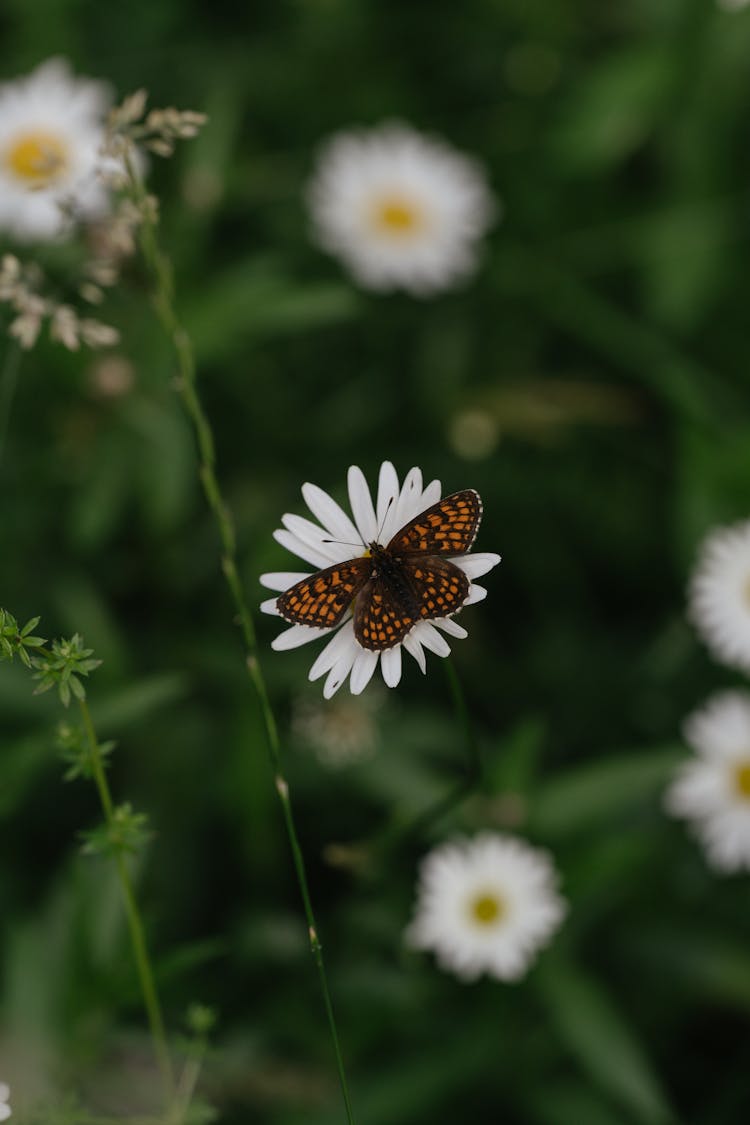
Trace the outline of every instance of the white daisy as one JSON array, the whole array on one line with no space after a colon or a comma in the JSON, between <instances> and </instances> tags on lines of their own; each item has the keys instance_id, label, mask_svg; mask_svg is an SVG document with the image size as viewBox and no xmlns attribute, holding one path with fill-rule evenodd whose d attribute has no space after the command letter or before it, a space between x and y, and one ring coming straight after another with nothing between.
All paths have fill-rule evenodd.
<instances>
[{"instance_id":1,"label":"white daisy","mask_svg":"<svg viewBox=\"0 0 750 1125\"><path fill-rule=\"evenodd\" d=\"M550 855L514 837L485 832L470 840L462 839L439 846L422 859L414 920L406 931L407 943L415 949L434 951L439 965L468 982L484 973L501 980L514 980L522 977L539 949L546 944L566 913L566 904L557 892L557 875Z\"/></svg>"},{"instance_id":2,"label":"white daisy","mask_svg":"<svg viewBox=\"0 0 750 1125\"><path fill-rule=\"evenodd\" d=\"M9 1104L10 1090L7 1084L0 1082L0 1121L8 1120L11 1116L11 1108Z\"/></svg>"},{"instance_id":3,"label":"white daisy","mask_svg":"<svg viewBox=\"0 0 750 1125\"><path fill-rule=\"evenodd\" d=\"M400 488L394 465L385 461L380 468L377 501L374 506L363 472L355 465L348 470L348 491L354 522L326 492L309 482L302 486L302 496L318 524L297 515L285 514L282 518L283 527L273 533L277 541L317 570L369 553L368 545L376 540L386 545L401 527L441 499L441 483L435 479L424 488L421 470L412 467ZM423 673L426 667L425 648L443 657L451 652L446 637L465 638L466 630L449 617L418 622L399 644L380 652L361 647L354 634L351 611L335 629L293 624L271 643L276 651L295 648L323 636L333 635L312 666L308 677L313 681L325 675L324 698L331 698L349 676L352 695L362 692L380 662L383 678L388 687L395 687L400 681L402 666L402 647L415 659ZM490 553L454 556L451 561L470 578L469 592L461 608L486 598L487 589L472 582L498 564L501 556ZM309 576L309 572L280 572L261 575L260 582L269 589L282 592ZM276 597L263 602L262 611L279 616Z\"/></svg>"},{"instance_id":4,"label":"white daisy","mask_svg":"<svg viewBox=\"0 0 750 1125\"><path fill-rule=\"evenodd\" d=\"M104 135L104 119L111 100L107 84L75 77L64 58L53 58L40 65L28 75L0 85L0 226L22 240L55 238L66 230L66 211L77 216L94 217L106 212L107 193L97 174L103 163L99 151Z\"/></svg>"},{"instance_id":5,"label":"white daisy","mask_svg":"<svg viewBox=\"0 0 750 1125\"><path fill-rule=\"evenodd\" d=\"M479 241L497 211L481 165L440 140L419 133L405 124L391 122L370 130L345 132L333 136L323 147L306 194L316 239L323 248L342 259L357 281L364 287L376 290L404 289L419 297L453 286L476 269Z\"/></svg>"},{"instance_id":6,"label":"white daisy","mask_svg":"<svg viewBox=\"0 0 750 1125\"><path fill-rule=\"evenodd\" d=\"M706 851L710 863L719 871L750 870L750 693L729 691L715 695L686 721L684 733L688 743L696 753L696 757L681 766L665 797L666 807L672 814L690 820Z\"/></svg>"},{"instance_id":7,"label":"white daisy","mask_svg":"<svg viewBox=\"0 0 750 1125\"><path fill-rule=\"evenodd\" d=\"M716 529L704 540L689 588L689 615L693 623L717 661L750 672L750 520Z\"/></svg>"}]
</instances>

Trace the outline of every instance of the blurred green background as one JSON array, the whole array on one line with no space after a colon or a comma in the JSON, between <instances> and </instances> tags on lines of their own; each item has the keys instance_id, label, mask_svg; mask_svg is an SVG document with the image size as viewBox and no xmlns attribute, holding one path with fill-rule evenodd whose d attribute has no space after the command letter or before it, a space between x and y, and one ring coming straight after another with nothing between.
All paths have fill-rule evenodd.
<instances>
[{"instance_id":1,"label":"blurred green background","mask_svg":"<svg viewBox=\"0 0 750 1125\"><path fill-rule=\"evenodd\" d=\"M700 537L713 525L749 514L747 246L750 166L750 12L724 13L707 0L636 0L628 5L556 0L289 0L88 4L80 0L6 0L0 14L1 78L15 78L52 54L67 54L78 73L110 79L120 96L145 85L152 103L206 111L211 123L168 162L153 160L150 183L162 200L162 236L175 264L179 307L196 345L202 393L218 436L220 473L237 522L243 578L254 603L261 571L286 569L290 558L270 537L283 511L303 511L298 486L310 479L343 499L347 465L358 462L372 480L382 459L482 494L486 511L477 547L502 553L487 602L464 613L470 636L453 649L489 766L483 790L421 835L399 835L361 872L332 862L331 844L358 844L417 815L461 776L465 755L437 657L424 680L411 660L397 692L373 685L357 700L344 690L328 705L306 677L314 648L272 654L273 619L258 620L360 1124L736 1125L750 1105L750 906L745 878L715 878L688 835L661 812L662 789L680 755L681 719L733 675L713 666L684 619L684 587ZM119 741L110 776L116 794L149 814L154 831L138 884L169 1024L177 1029L191 1000L214 1005L220 1015L203 1087L226 1124L329 1125L344 1120L325 1021L261 731L219 567L216 536L197 483L192 436L172 387L173 359L151 311L143 268L136 261L99 314L123 332L116 358L41 345L23 360L0 464L2 603L23 620L39 612L45 637L80 631L104 662L88 692L102 736ZM99 1111L136 1111L155 1078L118 896L106 863L79 857L76 836L100 817L92 788L63 782L54 747L55 700L34 698L20 666L0 668L0 982L0 1075L22 1099L70 1088ZM483 161L504 210L469 286L432 300L367 295L311 243L301 193L320 141L334 130L392 117L439 134ZM515 832L553 851L571 908L566 925L523 983L463 985L403 946L418 859L435 841L486 827Z\"/></svg>"}]
</instances>

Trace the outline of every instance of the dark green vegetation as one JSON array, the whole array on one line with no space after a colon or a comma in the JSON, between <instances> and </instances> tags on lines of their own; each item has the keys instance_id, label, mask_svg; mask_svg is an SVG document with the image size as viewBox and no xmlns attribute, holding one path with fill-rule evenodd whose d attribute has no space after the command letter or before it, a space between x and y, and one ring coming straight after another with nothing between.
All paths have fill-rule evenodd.
<instances>
[{"instance_id":1,"label":"dark green vegetation","mask_svg":"<svg viewBox=\"0 0 750 1125\"><path fill-rule=\"evenodd\" d=\"M347 465L357 462L371 478L384 458L441 478L446 491L476 487L486 508L477 548L502 552L487 602L464 613L470 636L454 653L488 765L483 790L417 837L397 832L460 778L466 755L438 658L424 680L411 660L397 692L371 686L358 701L343 692L328 706L305 676L318 646L276 655L268 647L279 626L259 617L267 673L278 718L360 1125L633 1125L736 1125L747 1111L750 917L747 878L715 878L682 827L664 819L660 796L680 751L680 720L731 674L713 666L684 620L684 586L699 539L713 525L749 515L747 236L750 195L750 13L722 14L707 0L641 0L637 2L290 0L245 4L136 0L121 5L12 0L0 16L4 79L65 52L79 73L110 78L121 95L146 85L153 103L207 111L211 124L169 162L153 161L151 184L162 200L162 238L175 263L178 304L196 345L202 393L218 437L220 474L235 516L243 581L255 603L258 573L291 565L271 536L283 511L303 511L298 486L310 479L342 497ZM125 394L102 393L101 356L42 345L23 359L0 464L1 602L22 620L41 613L44 637L80 632L103 663L87 685L101 737L117 740L108 776L117 795L148 815L154 834L140 864L139 889L169 1026L177 1029L191 1000L212 1004L220 1014L204 1087L228 1124L335 1125L345 1120L287 844L218 560L217 538L197 482L192 436L170 383L174 362L148 303L148 282L137 261L99 315L119 327L134 380ZM106 861L78 855L78 833L100 820L92 788L63 780L52 737L59 710L52 697L34 698L22 667L0 668L0 974L3 986L0 1078L41 1090L45 1078L79 1090L91 1105L130 1109L132 1089L153 1081L151 1055L117 889ZM487 240L482 268L467 288L429 301L366 295L309 242L301 193L317 143L333 129L399 116L482 158L506 212ZM522 984L463 986L402 946L418 857L453 831L511 830L554 852L572 912L556 940ZM335 724L371 726L375 754L334 769L315 750L317 708ZM456 422L471 410L490 435L479 459L456 438ZM345 865L331 844L361 845L394 829L362 869ZM39 257L61 272L61 253Z\"/></svg>"}]
</instances>

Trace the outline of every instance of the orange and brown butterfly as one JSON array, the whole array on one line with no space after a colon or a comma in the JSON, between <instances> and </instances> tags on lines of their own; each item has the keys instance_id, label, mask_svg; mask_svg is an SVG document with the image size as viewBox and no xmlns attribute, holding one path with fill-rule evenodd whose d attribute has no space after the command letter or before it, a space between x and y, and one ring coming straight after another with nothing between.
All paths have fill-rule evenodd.
<instances>
[{"instance_id":1,"label":"orange and brown butterfly","mask_svg":"<svg viewBox=\"0 0 750 1125\"><path fill-rule=\"evenodd\" d=\"M409 521L384 546L374 540L366 545L365 554L332 565L294 584L276 599L277 612L290 623L328 629L338 626L353 604L353 626L355 638L364 649L381 652L398 645L419 621L451 617L461 609L469 595L471 584L467 574L450 559L466 554L474 543L482 516L482 501L474 489L464 489L440 500Z\"/></svg>"}]
</instances>

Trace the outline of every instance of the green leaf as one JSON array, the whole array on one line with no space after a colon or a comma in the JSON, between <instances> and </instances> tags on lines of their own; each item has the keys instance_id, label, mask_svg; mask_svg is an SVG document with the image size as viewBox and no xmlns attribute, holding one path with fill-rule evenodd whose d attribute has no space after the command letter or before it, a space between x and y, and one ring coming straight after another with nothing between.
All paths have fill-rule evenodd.
<instances>
[{"instance_id":1,"label":"green leaf","mask_svg":"<svg viewBox=\"0 0 750 1125\"><path fill-rule=\"evenodd\" d=\"M189 685L186 676L176 673L163 673L141 679L106 694L97 693L91 705L92 717L97 729L107 729L119 731L150 716L185 696Z\"/></svg>"},{"instance_id":2,"label":"green leaf","mask_svg":"<svg viewBox=\"0 0 750 1125\"><path fill-rule=\"evenodd\" d=\"M198 298L186 310L185 320L189 325L200 362L214 361L230 353L249 338L261 338L265 336L301 332L351 319L359 307L358 297L349 286L339 283L322 283L301 285L284 275L277 261L257 259L252 263L233 268L214 278L210 289L202 289Z\"/></svg>"},{"instance_id":3,"label":"green leaf","mask_svg":"<svg viewBox=\"0 0 750 1125\"><path fill-rule=\"evenodd\" d=\"M571 966L550 958L539 969L535 978L551 1022L561 1040L595 1082L621 1104L640 1125L665 1125L676 1120L669 1107L659 1081L639 1043L638 1039L603 988L591 977Z\"/></svg>"},{"instance_id":4,"label":"green leaf","mask_svg":"<svg viewBox=\"0 0 750 1125\"><path fill-rule=\"evenodd\" d=\"M567 771L541 786L530 811L530 822L534 830L542 836L563 836L599 824L653 799L667 782L674 768L684 755L684 749L669 745L654 748L647 752L640 751L611 757Z\"/></svg>"},{"instance_id":5,"label":"green leaf","mask_svg":"<svg viewBox=\"0 0 750 1125\"><path fill-rule=\"evenodd\" d=\"M560 162L581 171L601 171L623 159L645 142L668 107L675 66L675 57L671 49L658 44L624 49L618 54L610 52L575 84L574 92L564 110L563 121L556 139L556 147Z\"/></svg>"}]
</instances>

